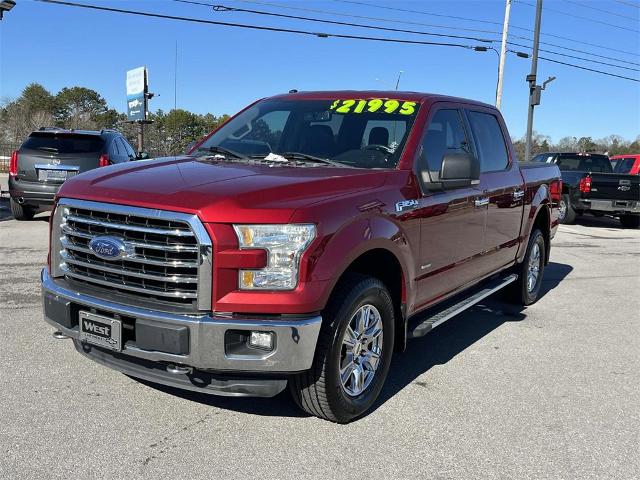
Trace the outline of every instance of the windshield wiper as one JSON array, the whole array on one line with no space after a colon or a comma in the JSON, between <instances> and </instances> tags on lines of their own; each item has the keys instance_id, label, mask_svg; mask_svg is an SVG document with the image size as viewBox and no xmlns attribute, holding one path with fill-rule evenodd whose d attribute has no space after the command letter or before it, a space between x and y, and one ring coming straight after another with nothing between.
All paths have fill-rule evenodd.
<instances>
[{"instance_id":1,"label":"windshield wiper","mask_svg":"<svg viewBox=\"0 0 640 480\"><path fill-rule=\"evenodd\" d=\"M220 146L212 146L208 147L202 147L198 148L198 151L206 151L211 153L215 153L234 158L240 159L244 159L249 158L239 153L225 148Z\"/></svg>"},{"instance_id":2,"label":"windshield wiper","mask_svg":"<svg viewBox=\"0 0 640 480\"><path fill-rule=\"evenodd\" d=\"M347 168L353 168L352 166L348 165L325 158L315 156L299 152L285 152L277 154L287 159L294 160L300 160L309 161L317 163L323 163L338 167Z\"/></svg>"}]
</instances>

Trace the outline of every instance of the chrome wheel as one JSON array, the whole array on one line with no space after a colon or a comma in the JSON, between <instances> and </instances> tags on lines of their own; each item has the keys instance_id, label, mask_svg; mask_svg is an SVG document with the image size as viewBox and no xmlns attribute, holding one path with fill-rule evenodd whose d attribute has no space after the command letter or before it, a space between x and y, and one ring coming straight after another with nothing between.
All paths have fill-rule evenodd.
<instances>
[{"instance_id":1,"label":"chrome wheel","mask_svg":"<svg viewBox=\"0 0 640 480\"><path fill-rule=\"evenodd\" d=\"M567 205L564 199L562 199L559 204L558 208L559 220L561 222L563 221L566 215L567 211Z\"/></svg>"},{"instance_id":2,"label":"chrome wheel","mask_svg":"<svg viewBox=\"0 0 640 480\"><path fill-rule=\"evenodd\" d=\"M352 397L362 394L369 386L373 380L380 364L383 345L383 324L381 315L377 308L372 305L368 304L359 308L349 321L342 340L340 363L340 383L345 393Z\"/></svg>"},{"instance_id":3,"label":"chrome wheel","mask_svg":"<svg viewBox=\"0 0 640 480\"><path fill-rule=\"evenodd\" d=\"M527 288L529 293L533 292L537 284L541 266L541 253L540 248L538 243L534 243L530 254L528 266L527 271Z\"/></svg>"}]
</instances>

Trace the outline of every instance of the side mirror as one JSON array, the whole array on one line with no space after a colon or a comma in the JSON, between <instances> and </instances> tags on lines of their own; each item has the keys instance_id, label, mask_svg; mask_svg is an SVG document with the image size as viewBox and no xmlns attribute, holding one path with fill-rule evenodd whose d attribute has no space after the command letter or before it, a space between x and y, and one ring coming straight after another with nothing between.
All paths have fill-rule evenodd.
<instances>
[{"instance_id":1,"label":"side mirror","mask_svg":"<svg viewBox=\"0 0 640 480\"><path fill-rule=\"evenodd\" d=\"M478 182L480 175L480 161L474 156L467 153L447 153L443 156L439 177L439 181L441 182L443 189L449 189L467 187Z\"/></svg>"},{"instance_id":2,"label":"side mirror","mask_svg":"<svg viewBox=\"0 0 640 480\"><path fill-rule=\"evenodd\" d=\"M144 151L137 153L135 159L138 160L145 160L150 158L148 153Z\"/></svg>"}]
</instances>

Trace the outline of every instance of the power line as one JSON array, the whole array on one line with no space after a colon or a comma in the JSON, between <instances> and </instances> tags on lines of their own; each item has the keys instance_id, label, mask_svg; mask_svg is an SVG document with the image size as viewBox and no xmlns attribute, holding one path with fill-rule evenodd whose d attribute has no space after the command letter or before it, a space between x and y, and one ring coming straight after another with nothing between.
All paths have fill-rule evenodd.
<instances>
[{"instance_id":1,"label":"power line","mask_svg":"<svg viewBox=\"0 0 640 480\"><path fill-rule=\"evenodd\" d=\"M626 19L632 20L637 22L640 18L636 17L632 17L614 12L604 9L585 4L572 0L564 0L567 2L581 7L586 8L603 13Z\"/></svg>"},{"instance_id":2,"label":"power line","mask_svg":"<svg viewBox=\"0 0 640 480\"><path fill-rule=\"evenodd\" d=\"M591 62L594 63L614 67L634 71L640 71L640 68L627 67L614 64L586 58L563 53L544 49L540 48L539 51L552 54L574 59ZM520 44L514 42L508 41L507 43L510 45L526 48L532 48L529 46Z\"/></svg>"},{"instance_id":3,"label":"power line","mask_svg":"<svg viewBox=\"0 0 640 480\"><path fill-rule=\"evenodd\" d=\"M359 5L366 6L372 6L383 9L403 12L408 13L426 14L426 12L421 11L389 6L372 4L370 3L352 0L338 0L342 3L346 3ZM428 13L428 15L437 17L476 22L495 25L502 26L501 22L492 21L488 20L476 19L465 17L433 13Z\"/></svg>"},{"instance_id":4,"label":"power line","mask_svg":"<svg viewBox=\"0 0 640 480\"><path fill-rule=\"evenodd\" d=\"M540 33L542 35L589 46L634 56L640 57L640 53L636 52L631 52L580 40L551 33ZM395 7L391 7L365 2L355 2L348 0L334 0L334 1L346 3L355 3L370 7L385 9L398 9ZM258 2L254 0L236 0L245 3L250 3L277 6L294 9L298 7L293 7L263 2ZM430 12L415 10L406 10L410 13L414 13L429 16L439 16L439 14L433 14ZM529 28L518 26L512 24L510 28L530 32L534 31ZM518 38L523 40L532 41L531 38L513 35L511 33L511 38ZM466 21L479 22L487 22L484 20L470 18L466 18ZM561 48L570 48L558 45L552 45L547 42L540 42L540 44L544 44ZM495 31L483 30L484 33L502 34L501 32ZM341 14L333 12L335 14L349 16L354 16L350 14ZM394 21L397 23L404 23L401 21ZM385 20L389 22L394 20Z\"/></svg>"},{"instance_id":5,"label":"power line","mask_svg":"<svg viewBox=\"0 0 640 480\"><path fill-rule=\"evenodd\" d=\"M482 29L468 28L453 26L427 23L404 20L397 20L385 18L343 13L288 5L263 1L247 0L234 0L237 2L293 10L313 13L317 13L325 15L336 15L346 17L362 19L390 23L421 26L428 27L480 33L499 34L502 32Z\"/></svg>"},{"instance_id":6,"label":"power line","mask_svg":"<svg viewBox=\"0 0 640 480\"><path fill-rule=\"evenodd\" d=\"M547 7L545 7L546 10L574 18L580 19L591 22L600 24L614 28L616 28L628 31L635 33L640 33L640 31L636 29L629 28L622 26L587 17L580 16L573 13L566 12L559 10ZM529 6L535 8L535 4L521 0L513 0L518 3Z\"/></svg>"},{"instance_id":7,"label":"power line","mask_svg":"<svg viewBox=\"0 0 640 480\"><path fill-rule=\"evenodd\" d=\"M607 72L599 70L577 65L548 58L539 56L539 59L554 63L572 67L575 68L597 73L618 78L640 83L640 80L633 78Z\"/></svg>"},{"instance_id":8,"label":"power line","mask_svg":"<svg viewBox=\"0 0 640 480\"><path fill-rule=\"evenodd\" d=\"M301 30L266 26L235 23L209 20L147 12L138 11L87 4L82 4L60 0L34 0L44 3L76 7L81 8L140 16L182 21L203 24L215 25L266 31L288 33L320 37L321 38L336 38L408 44L435 46L441 46L462 48L472 50L475 48L470 45L446 42L437 42L410 40L393 38L362 36L343 34L316 32Z\"/></svg>"},{"instance_id":9,"label":"power line","mask_svg":"<svg viewBox=\"0 0 640 480\"><path fill-rule=\"evenodd\" d=\"M433 42L375 37L361 36L342 34L333 34L264 26L234 23L200 19L194 18L131 10L109 7L98 6L89 4L82 4L60 0L34 0L39 2L51 4L81 8L92 10L127 14L137 16L174 20L193 23L224 26L266 31L298 34L326 38L332 37L336 38L373 41L407 44L454 47L472 50L479 48L485 49L488 47L475 47L470 45L440 42ZM640 82L640 80L594 69L589 68L545 58L544 60L606 75L636 82Z\"/></svg>"},{"instance_id":10,"label":"power line","mask_svg":"<svg viewBox=\"0 0 640 480\"><path fill-rule=\"evenodd\" d=\"M637 4L630 2L622 0L613 0L616 1L618 3L632 7L640 9L640 4Z\"/></svg>"},{"instance_id":11,"label":"power line","mask_svg":"<svg viewBox=\"0 0 640 480\"><path fill-rule=\"evenodd\" d=\"M255 14L288 18L292 19L349 26L379 30L416 34L444 36L449 38L449 35L410 30L383 27L367 24L356 23L326 20L312 17L308 17L269 12L232 7L193 0L171 0L176 2L211 7L217 11L230 11L245 12ZM593 62L598 64L621 68L629 70L640 71L640 69L621 66L610 63L566 54L549 50L540 50L545 52L576 59ZM607 59L630 65L639 66L639 64L594 53L553 44L545 44L558 48L562 48L579 53ZM460 36L450 36L454 38L460 38L474 40L489 43L497 43L498 40L485 39L481 38ZM532 47L513 42L509 42L511 45L528 48ZM520 37L511 35L512 37L526 39L526 37Z\"/></svg>"},{"instance_id":12,"label":"power line","mask_svg":"<svg viewBox=\"0 0 640 480\"><path fill-rule=\"evenodd\" d=\"M487 43L493 42L494 40L466 36L454 35L450 35L439 33L384 27L355 23L330 20L324 20L316 18L291 15L232 7L191 0L171 0L175 2L211 7L216 11L224 12L229 11L242 12L261 15L324 23L370 29L423 35L470 40Z\"/></svg>"}]
</instances>

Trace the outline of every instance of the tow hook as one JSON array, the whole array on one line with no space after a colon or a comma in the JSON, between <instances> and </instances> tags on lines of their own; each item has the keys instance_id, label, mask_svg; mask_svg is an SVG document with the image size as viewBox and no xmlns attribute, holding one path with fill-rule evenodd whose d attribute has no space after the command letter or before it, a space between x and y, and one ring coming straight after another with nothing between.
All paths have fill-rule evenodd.
<instances>
[{"instance_id":1,"label":"tow hook","mask_svg":"<svg viewBox=\"0 0 640 480\"><path fill-rule=\"evenodd\" d=\"M179 375L180 374L184 374L186 375L192 373L193 369L192 367L169 364L166 369L168 373Z\"/></svg>"},{"instance_id":2,"label":"tow hook","mask_svg":"<svg viewBox=\"0 0 640 480\"><path fill-rule=\"evenodd\" d=\"M62 340L62 339L66 339L71 338L60 331L54 331L52 335L53 335L54 338Z\"/></svg>"}]
</instances>

